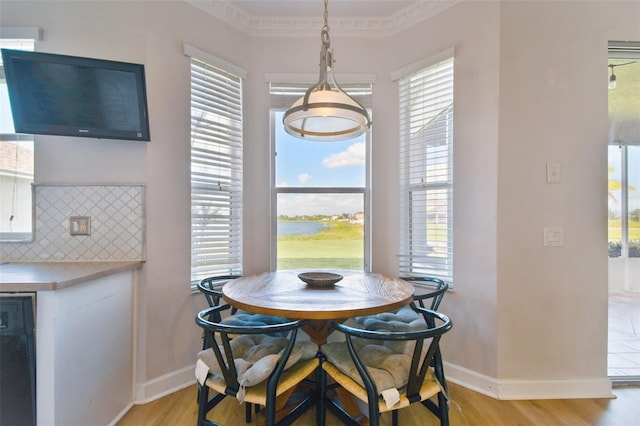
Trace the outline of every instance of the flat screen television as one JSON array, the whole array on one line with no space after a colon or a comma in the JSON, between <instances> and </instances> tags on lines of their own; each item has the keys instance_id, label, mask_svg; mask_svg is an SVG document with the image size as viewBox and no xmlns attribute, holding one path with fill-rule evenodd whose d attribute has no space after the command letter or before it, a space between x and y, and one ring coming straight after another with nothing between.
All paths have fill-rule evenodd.
<instances>
[{"instance_id":1,"label":"flat screen television","mask_svg":"<svg viewBox=\"0 0 640 426\"><path fill-rule=\"evenodd\" d=\"M150 140L144 65L38 52L2 49L2 59L16 133L54 135L146 141Z\"/></svg>"}]
</instances>

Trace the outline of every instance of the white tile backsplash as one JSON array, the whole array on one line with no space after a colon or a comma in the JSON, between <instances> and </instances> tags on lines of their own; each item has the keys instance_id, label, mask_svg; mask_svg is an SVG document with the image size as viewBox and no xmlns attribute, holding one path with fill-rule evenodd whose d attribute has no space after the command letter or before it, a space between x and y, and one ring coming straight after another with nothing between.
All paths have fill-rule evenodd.
<instances>
[{"instance_id":1,"label":"white tile backsplash","mask_svg":"<svg viewBox=\"0 0 640 426\"><path fill-rule=\"evenodd\" d=\"M34 184L35 222L35 238L33 242L5 243L0 244L0 254L3 261L119 261L144 260L145 252L145 197L143 185L62 185ZM70 236L70 216L91 216L91 234L87 236Z\"/></svg>"}]
</instances>

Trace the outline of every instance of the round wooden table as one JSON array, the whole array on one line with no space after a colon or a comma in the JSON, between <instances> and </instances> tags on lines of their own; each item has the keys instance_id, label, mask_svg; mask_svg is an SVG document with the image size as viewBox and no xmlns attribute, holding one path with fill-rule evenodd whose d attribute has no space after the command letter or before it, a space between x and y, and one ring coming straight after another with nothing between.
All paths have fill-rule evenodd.
<instances>
[{"instance_id":1,"label":"round wooden table","mask_svg":"<svg viewBox=\"0 0 640 426\"><path fill-rule=\"evenodd\" d=\"M222 289L224 300L231 305L249 312L296 319L307 319L312 320L311 324L304 328L314 342L319 345L324 344L332 331L331 321L340 321L357 316L370 315L399 308L410 303L414 293L414 286L400 279L388 277L377 273L368 273L357 271L331 271L343 275L343 279L332 286L326 287L310 286L297 277L301 271L283 270L242 277L228 282Z\"/></svg>"}]
</instances>

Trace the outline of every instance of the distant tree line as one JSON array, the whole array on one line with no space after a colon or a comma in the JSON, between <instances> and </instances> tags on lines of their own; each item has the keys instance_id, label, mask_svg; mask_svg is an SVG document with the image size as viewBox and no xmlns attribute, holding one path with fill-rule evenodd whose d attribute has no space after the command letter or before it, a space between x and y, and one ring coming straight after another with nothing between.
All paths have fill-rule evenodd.
<instances>
[{"instance_id":1,"label":"distant tree line","mask_svg":"<svg viewBox=\"0 0 640 426\"><path fill-rule=\"evenodd\" d=\"M636 222L640 222L640 209L635 209L629 213L629 220ZM609 219L620 219L620 213L616 211L609 209L608 213Z\"/></svg>"},{"instance_id":2,"label":"distant tree line","mask_svg":"<svg viewBox=\"0 0 640 426\"><path fill-rule=\"evenodd\" d=\"M279 221L315 221L330 220L351 219L354 215L347 213L343 213L339 215L297 215L293 216L285 215L279 215L278 218Z\"/></svg>"}]
</instances>

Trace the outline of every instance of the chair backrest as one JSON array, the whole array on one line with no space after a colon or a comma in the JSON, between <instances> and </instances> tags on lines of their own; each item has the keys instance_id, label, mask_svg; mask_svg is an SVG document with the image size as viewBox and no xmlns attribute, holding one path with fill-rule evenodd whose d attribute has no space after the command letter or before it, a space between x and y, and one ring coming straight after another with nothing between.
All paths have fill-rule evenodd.
<instances>
[{"instance_id":1,"label":"chair backrest","mask_svg":"<svg viewBox=\"0 0 640 426\"><path fill-rule=\"evenodd\" d=\"M222 297L222 288L228 281L242 277L239 275L222 275L220 276L213 276L205 278L198 283L198 290L203 293L210 307L218 306Z\"/></svg>"},{"instance_id":2,"label":"chair backrest","mask_svg":"<svg viewBox=\"0 0 640 426\"><path fill-rule=\"evenodd\" d=\"M403 331L389 331L382 329L374 330L357 328L342 324L335 324L336 329L345 334L348 349L367 391L369 401L377 401L379 393L382 389L378 390L376 384L367 369L366 363L357 348L362 345L353 338L360 338L378 342L382 345L390 346L389 342L414 342L412 351L408 377L400 379L406 380L406 394L410 401L420 399L419 393L430 366L434 366L434 375L443 384L445 379L441 365L433 365L442 362L439 352L439 343L442 335L449 331L452 327L452 321L445 315L435 311L420 307L412 307L417 312L427 319L430 326L415 330Z\"/></svg>"},{"instance_id":3,"label":"chair backrest","mask_svg":"<svg viewBox=\"0 0 640 426\"><path fill-rule=\"evenodd\" d=\"M409 282L413 285L416 291L414 295L413 303L418 302L420 307L432 310L437 311L442 300L448 288L448 284L439 278L431 277L401 277L402 280ZM430 302L429 304L425 306L426 302Z\"/></svg>"},{"instance_id":4,"label":"chair backrest","mask_svg":"<svg viewBox=\"0 0 640 426\"><path fill-rule=\"evenodd\" d=\"M267 385L268 393L275 394L278 379L286 365L296 342L298 329L310 321L298 320L284 323L254 326L245 326L231 325L215 320L215 318L220 318L222 312L231 309L231 305L219 305L201 311L196 317L196 323L204 330L205 346L211 349L215 358L210 364L218 364L209 368L224 379L227 389L226 394L236 396L242 386L251 386L262 381L267 377L269 381ZM238 352L249 350L254 354L264 352L261 348L254 347L249 349L242 340L242 336L251 336L255 339L261 339L266 336L273 338L283 345L276 363L271 363L269 371L263 370L264 362L260 366L261 371L253 371L252 376L264 374L263 378L252 377L249 384L243 383L242 376L249 371L237 371L242 364L237 364ZM276 344L272 339L266 345L270 347ZM282 338L286 340L283 344Z\"/></svg>"}]
</instances>

